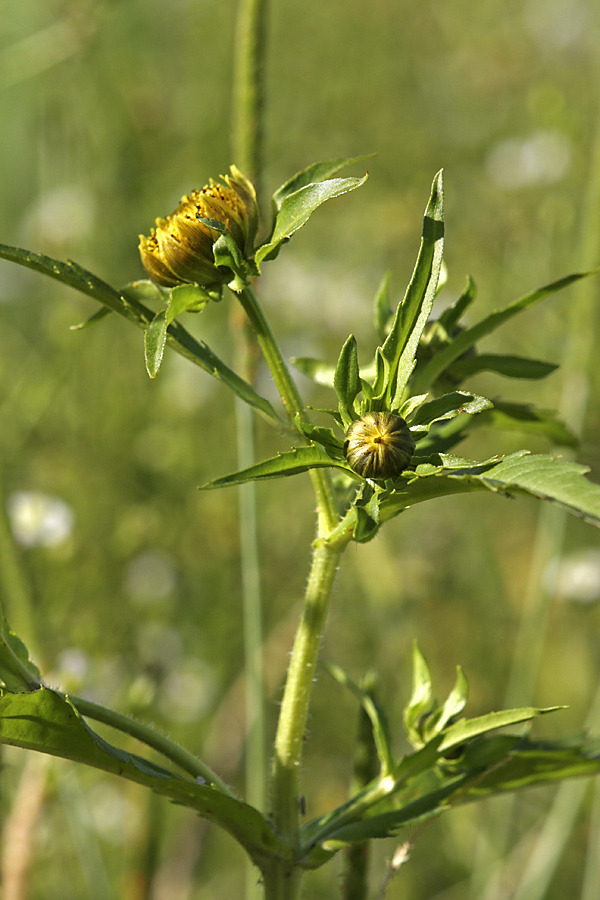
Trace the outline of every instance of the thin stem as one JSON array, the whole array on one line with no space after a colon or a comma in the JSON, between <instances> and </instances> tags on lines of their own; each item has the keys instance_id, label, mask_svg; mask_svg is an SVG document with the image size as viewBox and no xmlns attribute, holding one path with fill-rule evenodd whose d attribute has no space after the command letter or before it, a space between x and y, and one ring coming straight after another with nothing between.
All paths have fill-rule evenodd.
<instances>
[{"instance_id":1,"label":"thin stem","mask_svg":"<svg viewBox=\"0 0 600 900\"><path fill-rule=\"evenodd\" d=\"M350 787L350 797L363 790L377 776L379 765L377 750L373 734L373 727L369 715L362 704L359 708L358 730L354 758L353 776ZM344 868L342 878L342 900L366 900L368 895L371 840L348 845L344 854ZM371 674L362 686L372 699L375 693L375 677Z\"/></svg>"},{"instance_id":2,"label":"thin stem","mask_svg":"<svg viewBox=\"0 0 600 900\"><path fill-rule=\"evenodd\" d=\"M265 736L262 608L257 531L256 489L254 482L239 486L239 513L243 616L244 624L244 649L246 676L246 749L245 772L245 798L248 803L264 812L266 804L266 747ZM241 469L254 463L254 440L252 412L246 404L236 398L236 415L238 442L238 462Z\"/></svg>"},{"instance_id":3,"label":"thin stem","mask_svg":"<svg viewBox=\"0 0 600 900\"><path fill-rule=\"evenodd\" d=\"M140 722L133 719L126 715L107 708L86 699L69 694L68 698L82 715L103 723L131 736L157 751L194 777L200 778L230 796L235 796L231 789L204 763L191 753L168 738Z\"/></svg>"}]
</instances>

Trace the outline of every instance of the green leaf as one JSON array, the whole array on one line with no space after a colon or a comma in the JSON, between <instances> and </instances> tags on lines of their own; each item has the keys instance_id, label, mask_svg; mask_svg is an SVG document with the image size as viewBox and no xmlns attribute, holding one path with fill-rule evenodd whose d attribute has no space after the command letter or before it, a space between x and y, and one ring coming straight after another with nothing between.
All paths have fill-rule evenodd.
<instances>
[{"instance_id":1,"label":"green leaf","mask_svg":"<svg viewBox=\"0 0 600 900\"><path fill-rule=\"evenodd\" d=\"M308 471L313 468L337 466L352 475L352 471L345 461L332 459L320 446L312 445L305 447L295 448L281 453L276 456L229 475L218 478L204 485L200 489L212 489L242 484L251 481L261 481L274 478L294 475Z\"/></svg>"},{"instance_id":2,"label":"green leaf","mask_svg":"<svg viewBox=\"0 0 600 900\"><path fill-rule=\"evenodd\" d=\"M390 282L392 271L388 270L383 277L378 287L374 302L374 324L380 340L383 344L388 333L388 324L392 314L390 299Z\"/></svg>"},{"instance_id":3,"label":"green leaf","mask_svg":"<svg viewBox=\"0 0 600 900\"><path fill-rule=\"evenodd\" d=\"M541 379L546 377L557 369L558 365L542 361L515 356L489 353L470 356L456 360L446 372L453 379L461 381L468 377L483 371L490 371L508 377L522 379Z\"/></svg>"},{"instance_id":4,"label":"green leaf","mask_svg":"<svg viewBox=\"0 0 600 900\"><path fill-rule=\"evenodd\" d=\"M354 501L354 508L356 515L352 536L356 542L365 543L371 540L376 534L379 528L380 521L379 506L381 497L383 493L381 488L366 481L362 486Z\"/></svg>"},{"instance_id":5,"label":"green leaf","mask_svg":"<svg viewBox=\"0 0 600 900\"><path fill-rule=\"evenodd\" d=\"M572 514L600 527L600 486L585 479L588 467L550 455L534 455L526 451L519 451L498 462L493 460L482 463L467 461L455 468L452 457L447 458L441 457L442 466L419 467L407 476L413 480L384 498L380 504L381 523L414 504L438 497L483 490L487 490L504 495L524 494L553 502Z\"/></svg>"},{"instance_id":6,"label":"green leaf","mask_svg":"<svg viewBox=\"0 0 600 900\"><path fill-rule=\"evenodd\" d=\"M511 750L505 762L500 766L494 765L488 772L476 779L466 794L460 798L460 802L467 802L503 792L519 790L531 786L576 777L596 775L600 770L600 757L597 746L590 742L589 749L585 742L579 742L574 746L565 746L565 742L557 741L534 742L522 738Z\"/></svg>"},{"instance_id":7,"label":"green leaf","mask_svg":"<svg viewBox=\"0 0 600 900\"><path fill-rule=\"evenodd\" d=\"M11 630L3 613L0 608L0 680L11 692L27 692L39 689L41 682L41 676L37 667L30 659L28 650L23 641Z\"/></svg>"},{"instance_id":8,"label":"green leaf","mask_svg":"<svg viewBox=\"0 0 600 900\"><path fill-rule=\"evenodd\" d=\"M357 343L354 335L350 335L342 347L334 375L334 386L339 404L339 410L345 429L357 418L354 408L354 402L361 389L361 384L358 363L358 356Z\"/></svg>"},{"instance_id":9,"label":"green leaf","mask_svg":"<svg viewBox=\"0 0 600 900\"><path fill-rule=\"evenodd\" d=\"M340 667L334 664L326 662L320 662L326 671L340 684L350 690L359 701L370 719L373 731L373 735L381 767L382 774L385 775L391 772L394 764L391 746L391 738L387 718L384 711L369 692L365 690L352 680L348 674Z\"/></svg>"},{"instance_id":10,"label":"green leaf","mask_svg":"<svg viewBox=\"0 0 600 900\"><path fill-rule=\"evenodd\" d=\"M382 353L389 365L388 377L379 407L389 409L397 409L401 404L408 380L414 368L418 343L433 306L442 260L444 233L442 172L439 172L433 183L431 196L425 212L421 244L415 268L405 296L397 309L391 330L382 347Z\"/></svg>"},{"instance_id":11,"label":"green leaf","mask_svg":"<svg viewBox=\"0 0 600 900\"><path fill-rule=\"evenodd\" d=\"M329 363L309 357L291 358L291 363L301 372L316 383L329 387L333 387L333 381L336 368Z\"/></svg>"},{"instance_id":12,"label":"green leaf","mask_svg":"<svg viewBox=\"0 0 600 900\"><path fill-rule=\"evenodd\" d=\"M403 712L403 722L408 738L412 745L419 748L423 746L425 742L422 736L421 724L423 719L434 712L437 706L433 696L431 674L425 659L416 642L413 645L412 663L413 671L412 691L411 696Z\"/></svg>"},{"instance_id":13,"label":"green leaf","mask_svg":"<svg viewBox=\"0 0 600 900\"><path fill-rule=\"evenodd\" d=\"M541 435L547 438L555 444L570 447L576 447L579 441L576 435L561 421L556 418L556 413L545 410L540 410L528 404L509 403L502 401L495 401L492 409L484 410L481 416L472 422L472 426L481 427L493 427L501 429L516 430Z\"/></svg>"},{"instance_id":14,"label":"green leaf","mask_svg":"<svg viewBox=\"0 0 600 900\"><path fill-rule=\"evenodd\" d=\"M349 158L344 157L313 164L297 173L277 189L273 195L272 199L275 212L279 211L285 198L306 186L329 179L338 173L341 169L372 157L372 154Z\"/></svg>"},{"instance_id":15,"label":"green leaf","mask_svg":"<svg viewBox=\"0 0 600 900\"><path fill-rule=\"evenodd\" d=\"M301 855L307 857L305 864L307 868L317 867L334 853L329 852L329 856L325 856L319 847L314 855L310 853L314 846L330 840L333 836L337 837L341 829L353 824L366 815L371 807L379 808L380 804L386 804L397 791L408 788L413 783L419 783L420 776L429 772L435 764L439 754L439 745L441 738L437 737L415 753L406 756L394 766L394 772L377 779L344 804L321 817L308 823L301 830ZM333 852L340 848L336 847Z\"/></svg>"},{"instance_id":16,"label":"green leaf","mask_svg":"<svg viewBox=\"0 0 600 900\"><path fill-rule=\"evenodd\" d=\"M201 312L210 300L215 300L214 296L201 286L194 284L184 284L173 287L170 292L166 321L168 326L178 316L184 312Z\"/></svg>"},{"instance_id":17,"label":"green leaf","mask_svg":"<svg viewBox=\"0 0 600 900\"><path fill-rule=\"evenodd\" d=\"M102 307L82 322L78 324L70 326L70 330L75 331L82 330L99 322L111 314L111 310L106 307Z\"/></svg>"},{"instance_id":18,"label":"green leaf","mask_svg":"<svg viewBox=\"0 0 600 900\"><path fill-rule=\"evenodd\" d=\"M451 720L461 713L466 705L468 698L468 683L461 667L457 665L457 672L455 684L437 718L435 731L427 730L428 739L430 739L438 734Z\"/></svg>"},{"instance_id":19,"label":"green leaf","mask_svg":"<svg viewBox=\"0 0 600 900\"><path fill-rule=\"evenodd\" d=\"M467 276L467 283L462 293L454 303L445 309L439 317L438 322L445 330L449 335L457 327L458 323L468 308L472 305L476 298L477 292L476 286L471 276Z\"/></svg>"},{"instance_id":20,"label":"green leaf","mask_svg":"<svg viewBox=\"0 0 600 900\"><path fill-rule=\"evenodd\" d=\"M385 802L370 809L362 819L344 825L336 831L331 829L325 847L317 847L311 852L316 860L328 851L328 858L348 843L396 835L401 828L425 821L448 810L453 806L460 805L487 797L574 777L591 776L600 773L600 761L597 748L579 741L575 745L565 746L563 741L545 742L533 742L510 734L478 739L469 744L464 759L474 750L471 760L459 774L437 767L426 772L420 782L418 778L408 789L412 796L407 802L397 799L398 807L378 814L379 809L385 809Z\"/></svg>"},{"instance_id":21,"label":"green leaf","mask_svg":"<svg viewBox=\"0 0 600 900\"><path fill-rule=\"evenodd\" d=\"M130 306L116 290L84 268L71 261L64 262L46 256L42 254L0 244L0 257L34 270L61 282L101 302L110 309L119 313L139 324L140 318L139 312L134 306Z\"/></svg>"},{"instance_id":22,"label":"green leaf","mask_svg":"<svg viewBox=\"0 0 600 900\"><path fill-rule=\"evenodd\" d=\"M458 666L456 680L453 688L442 707L437 706L433 712L424 719L419 729L421 737L420 743L412 742L415 747L427 743L443 732L449 722L457 716L465 707L468 697L468 683L460 666Z\"/></svg>"},{"instance_id":23,"label":"green leaf","mask_svg":"<svg viewBox=\"0 0 600 900\"><path fill-rule=\"evenodd\" d=\"M144 350L146 367L148 374L151 379L155 378L159 370L162 363L167 336L166 310L161 310L156 315L149 327L144 331Z\"/></svg>"},{"instance_id":24,"label":"green leaf","mask_svg":"<svg viewBox=\"0 0 600 900\"><path fill-rule=\"evenodd\" d=\"M261 814L252 807L227 795L216 788L179 776L145 759L115 747L105 741L89 727L68 698L46 688L41 688L33 693L15 694L4 692L0 698L0 743L30 749L86 764L145 786L179 804L196 810L199 814L224 828L243 846L258 866L268 859L289 857L290 850L277 839Z\"/></svg>"},{"instance_id":25,"label":"green leaf","mask_svg":"<svg viewBox=\"0 0 600 900\"><path fill-rule=\"evenodd\" d=\"M169 295L169 289L160 287L154 282L148 279L141 279L129 283L120 289L119 293L127 299L144 303L148 302L153 303L158 302L167 303Z\"/></svg>"},{"instance_id":26,"label":"green leaf","mask_svg":"<svg viewBox=\"0 0 600 900\"><path fill-rule=\"evenodd\" d=\"M447 420L454 418L460 414L465 413L475 415L492 407L492 403L487 398L464 392L456 391L444 395L427 402L423 402L418 408L410 420L410 427L416 431L421 425L425 431L425 426L429 426L435 422Z\"/></svg>"},{"instance_id":27,"label":"green leaf","mask_svg":"<svg viewBox=\"0 0 600 900\"><path fill-rule=\"evenodd\" d=\"M169 301L167 309L159 311L144 334L144 346L146 367L150 378L155 378L163 361L164 349L166 344L168 326L182 313L186 311L200 312L212 298L202 286L190 284L173 287L169 294Z\"/></svg>"},{"instance_id":28,"label":"green leaf","mask_svg":"<svg viewBox=\"0 0 600 900\"><path fill-rule=\"evenodd\" d=\"M475 325L460 332L448 346L435 354L424 368L416 374L414 381L414 391L419 392L426 389L456 360L479 341L516 315L544 299L583 278L596 274L596 270L588 272L572 274L549 284L520 298L502 309L493 313Z\"/></svg>"},{"instance_id":29,"label":"green leaf","mask_svg":"<svg viewBox=\"0 0 600 900\"><path fill-rule=\"evenodd\" d=\"M355 177L334 179L309 184L284 197L276 219L273 233L268 243L262 245L255 255L257 266L284 241L288 240L294 233L306 223L312 214L322 203L362 186L368 178L368 173L362 178Z\"/></svg>"},{"instance_id":30,"label":"green leaf","mask_svg":"<svg viewBox=\"0 0 600 900\"><path fill-rule=\"evenodd\" d=\"M302 434L310 440L319 444L325 449L329 456L335 459L344 459L343 445L343 441L337 437L331 428L320 426L316 426L302 420L299 414L297 414L294 421L296 426Z\"/></svg>"},{"instance_id":31,"label":"green leaf","mask_svg":"<svg viewBox=\"0 0 600 900\"><path fill-rule=\"evenodd\" d=\"M113 311L118 313L145 330L155 318L155 313L140 302L137 295L138 287L143 294L149 282L135 282L120 293L91 273L74 263L60 261L21 249L0 244L0 258L4 258L55 279L97 300ZM281 420L269 402L234 372L203 342L198 342L179 322L173 321L167 330L167 342L172 348L226 385L272 424L280 428Z\"/></svg>"},{"instance_id":32,"label":"green leaf","mask_svg":"<svg viewBox=\"0 0 600 900\"><path fill-rule=\"evenodd\" d=\"M444 733L442 742L439 748L442 754L481 735L497 729L520 723L530 721L536 717L563 709L565 707L555 707L543 708L526 707L522 708L494 712L472 719L463 719L450 726Z\"/></svg>"}]
</instances>

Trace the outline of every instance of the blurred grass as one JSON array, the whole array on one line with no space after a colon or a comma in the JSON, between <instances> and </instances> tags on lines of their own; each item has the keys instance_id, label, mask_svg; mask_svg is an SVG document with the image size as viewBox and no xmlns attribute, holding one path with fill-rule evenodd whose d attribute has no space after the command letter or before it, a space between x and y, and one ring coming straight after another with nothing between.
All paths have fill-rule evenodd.
<instances>
[{"instance_id":1,"label":"blurred grass","mask_svg":"<svg viewBox=\"0 0 600 900\"><path fill-rule=\"evenodd\" d=\"M359 192L323 207L265 274L264 298L289 356L326 354L332 361L349 330L357 332L365 359L375 342L370 303L383 272L392 266L395 295L401 295L416 256L422 213L433 175L442 164L446 172L448 300L461 290L467 270L479 284L478 315L552 279L600 261L584 258L583 218L599 112L598 15L593 0L435 2L282 0L272 9L265 180L269 191L312 160L372 152L369 183ZM22 561L32 588L44 665L57 682L155 721L234 781L241 777L242 712L239 559L235 493L198 495L194 487L236 465L232 398L192 366L170 356L154 384L145 375L140 334L111 319L81 334L67 330L95 308L65 288L0 263L0 473L8 495L29 490L61 498L75 511L75 529L62 544L22 548ZM53 255L73 258L118 286L141 275L136 236L175 206L181 194L228 169L231 67L235 5L229 0L68 0L6 0L0 34L0 239ZM336 591L324 652L358 679L375 660L395 723L408 694L410 642L417 637L444 694L460 661L470 680L472 714L501 705L530 568L538 510L532 503L469 496L415 509L391 524L373 544L350 551ZM129 885L121 897L142 897L131 873L144 857L144 834L157 848L152 897L208 899L242 892L242 856L229 841L173 808L152 809L134 788L126 791L127 814L94 824L112 885ZM277 700L308 562L313 526L310 491L300 478L261 486L259 497L265 609L266 663L272 701ZM535 702L570 706L543 726L565 735L581 727L600 678L598 604L557 601L551 608ZM426 830L388 896L465 898L481 813L460 809ZM309 816L345 799L357 713L353 701L323 677L316 688L305 775ZM85 897L85 876L65 829L64 793L50 791L36 834L36 851L28 897ZM538 307L487 345L556 361L563 357L572 290ZM517 882L553 792L537 789L520 800L510 840L517 846L507 878ZM574 896L582 877L586 816L580 818L547 897ZM560 371L539 386L474 380L483 390L556 408L562 385ZM600 480L598 377L594 368L580 457ZM227 301L189 322L218 352L231 359ZM85 772L80 778L91 808L112 809L116 786ZM597 532L569 519L564 554L600 546ZM7 752L1 779L3 816L8 812L22 757ZM335 864L308 880L310 897L332 897L338 878ZM280 441L257 422L258 453L280 450ZM498 438L480 434L468 452L497 452ZM502 450L532 445L528 439L506 434ZM392 847L377 848L378 876ZM323 396L302 381L316 406ZM259 389L272 391L264 371Z\"/></svg>"}]
</instances>

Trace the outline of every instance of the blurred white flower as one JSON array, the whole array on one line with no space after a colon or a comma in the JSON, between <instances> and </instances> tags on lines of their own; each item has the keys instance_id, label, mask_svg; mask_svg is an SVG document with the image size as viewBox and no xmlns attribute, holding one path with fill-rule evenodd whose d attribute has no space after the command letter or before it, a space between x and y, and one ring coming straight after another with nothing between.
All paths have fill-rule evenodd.
<instances>
[{"instance_id":1,"label":"blurred white flower","mask_svg":"<svg viewBox=\"0 0 600 900\"><path fill-rule=\"evenodd\" d=\"M90 234L94 225L96 214L96 206L94 196L85 185L73 183L56 187L41 194L33 206L27 211L22 226L25 240L29 242L37 242L55 247L68 244Z\"/></svg>"},{"instance_id":2,"label":"blurred white flower","mask_svg":"<svg viewBox=\"0 0 600 900\"><path fill-rule=\"evenodd\" d=\"M113 845L122 844L135 814L135 807L128 795L122 789L103 780L90 787L84 794L85 806L90 818L90 823L96 832Z\"/></svg>"},{"instance_id":3,"label":"blurred white flower","mask_svg":"<svg viewBox=\"0 0 600 900\"><path fill-rule=\"evenodd\" d=\"M8 499L8 513L12 531L16 541L21 545L31 547L35 546L54 547L68 540L72 532L75 520L75 516L71 507L60 498L40 492L30 491L22 491L11 494Z\"/></svg>"},{"instance_id":4,"label":"blurred white flower","mask_svg":"<svg viewBox=\"0 0 600 900\"><path fill-rule=\"evenodd\" d=\"M136 605L143 606L159 604L170 596L174 591L177 580L177 569L174 559L162 550L153 550L140 553L131 559L126 569L125 576L125 590Z\"/></svg>"},{"instance_id":5,"label":"blurred white flower","mask_svg":"<svg viewBox=\"0 0 600 900\"><path fill-rule=\"evenodd\" d=\"M528 29L541 48L549 50L560 50L574 45L585 37L590 24L590 16L588 8L579 0L529 0L524 7L524 19Z\"/></svg>"},{"instance_id":6,"label":"blurred white flower","mask_svg":"<svg viewBox=\"0 0 600 900\"><path fill-rule=\"evenodd\" d=\"M587 548L572 553L559 560L554 561L549 567L546 574L546 583L547 589L566 601L584 604L592 604L600 601L600 548Z\"/></svg>"},{"instance_id":7,"label":"blurred white flower","mask_svg":"<svg viewBox=\"0 0 600 900\"><path fill-rule=\"evenodd\" d=\"M151 620L142 622L135 636L136 644L141 661L146 665L159 665L165 668L172 668L181 658L183 651L182 639L178 631L160 622Z\"/></svg>"},{"instance_id":8,"label":"blurred white flower","mask_svg":"<svg viewBox=\"0 0 600 900\"><path fill-rule=\"evenodd\" d=\"M158 702L158 706L164 715L175 721L182 722L188 722L193 721L207 711L214 697L216 683L214 673L210 667L198 660L186 660L168 673L161 687Z\"/></svg>"},{"instance_id":9,"label":"blurred white flower","mask_svg":"<svg viewBox=\"0 0 600 900\"><path fill-rule=\"evenodd\" d=\"M572 156L571 142L565 134L556 130L536 132L525 138L514 138L502 141L491 149L486 162L486 168L492 181L503 189L510 190L556 183L564 176L570 167Z\"/></svg>"}]
</instances>

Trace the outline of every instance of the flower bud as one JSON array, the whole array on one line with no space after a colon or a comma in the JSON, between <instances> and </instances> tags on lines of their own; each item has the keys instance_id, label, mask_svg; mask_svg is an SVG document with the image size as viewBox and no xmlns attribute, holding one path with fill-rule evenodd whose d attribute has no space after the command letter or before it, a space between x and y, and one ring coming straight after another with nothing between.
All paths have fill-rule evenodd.
<instances>
[{"instance_id":1,"label":"flower bud","mask_svg":"<svg viewBox=\"0 0 600 900\"><path fill-rule=\"evenodd\" d=\"M380 479L395 478L407 467L415 449L415 443L405 420L398 415L386 412L369 412L351 424L347 432L344 447L346 458L351 468L358 474L365 478Z\"/></svg>"},{"instance_id":2,"label":"flower bud","mask_svg":"<svg viewBox=\"0 0 600 900\"><path fill-rule=\"evenodd\" d=\"M230 281L232 276L229 269L215 266L212 247L220 234L201 222L197 218L213 219L222 224L233 239L246 259L252 256L259 223L258 209L254 187L235 166L230 166L231 175L222 176L223 185L212 180L207 186L183 196L177 209L165 219L158 218L148 237L141 235L139 247L142 263L152 279L162 286L171 287L186 283L196 283L204 287L215 287Z\"/></svg>"}]
</instances>

